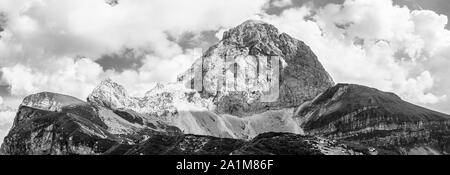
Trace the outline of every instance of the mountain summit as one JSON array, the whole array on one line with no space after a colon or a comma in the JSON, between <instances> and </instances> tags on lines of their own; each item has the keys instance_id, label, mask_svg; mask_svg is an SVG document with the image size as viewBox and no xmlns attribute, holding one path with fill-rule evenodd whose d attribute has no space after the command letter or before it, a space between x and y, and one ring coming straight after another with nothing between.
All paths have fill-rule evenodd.
<instances>
[{"instance_id":1,"label":"mountain summit","mask_svg":"<svg viewBox=\"0 0 450 175\"><path fill-rule=\"evenodd\" d=\"M259 21L249 20L240 25L225 32L221 41L206 51L193 65L187 72L179 76L179 82L183 82L187 87L198 90L205 97L213 97L218 107L216 113L227 113L239 116L245 116L273 109L279 109L297 106L310 99L334 85L333 80L320 63L316 56L306 44L284 33L279 33L278 29L272 25Z\"/></svg>"}]
</instances>

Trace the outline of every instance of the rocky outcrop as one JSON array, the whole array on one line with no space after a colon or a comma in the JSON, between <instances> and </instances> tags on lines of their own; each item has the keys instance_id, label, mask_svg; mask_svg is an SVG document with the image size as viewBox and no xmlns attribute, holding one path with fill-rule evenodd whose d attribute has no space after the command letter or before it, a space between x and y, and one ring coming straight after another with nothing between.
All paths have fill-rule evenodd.
<instances>
[{"instance_id":1,"label":"rocky outcrop","mask_svg":"<svg viewBox=\"0 0 450 175\"><path fill-rule=\"evenodd\" d=\"M120 110L118 109L114 110L90 104L69 96L51 93L40 93L29 96L25 98L16 115L12 128L9 133L5 138L0 151L4 154L80 154L100 154L104 152L114 145L122 143L138 143L150 136L154 134L166 134L168 135L181 134L179 129L158 120L150 120L132 111Z\"/></svg>"},{"instance_id":2,"label":"rocky outcrop","mask_svg":"<svg viewBox=\"0 0 450 175\"><path fill-rule=\"evenodd\" d=\"M95 117L93 109L87 106L82 107L80 106L75 109L66 108L59 112L53 111L49 111L22 106L18 112L13 127L5 138L0 150L3 154L16 155L42 155L48 154L57 155L80 154L99 154L105 151L115 143L120 142L120 139L110 134L105 130L106 126L101 124L100 119Z\"/></svg>"},{"instance_id":3,"label":"rocky outcrop","mask_svg":"<svg viewBox=\"0 0 450 175\"><path fill-rule=\"evenodd\" d=\"M26 97L23 101L20 106L25 106L29 107L43 110L56 111L61 111L63 107L79 105L87 104L83 101L70 96L55 93L45 92L41 92L43 93L34 94Z\"/></svg>"},{"instance_id":4,"label":"rocky outcrop","mask_svg":"<svg viewBox=\"0 0 450 175\"><path fill-rule=\"evenodd\" d=\"M346 140L394 151L400 154L419 154L423 153L442 154L448 154L450 150L450 116L420 107L404 101L399 97L392 93L384 92L364 86L347 84L338 84L317 97L313 100L303 105L297 110L295 119L303 130L310 135L319 135L333 139Z\"/></svg>"},{"instance_id":5,"label":"rocky outcrop","mask_svg":"<svg viewBox=\"0 0 450 175\"><path fill-rule=\"evenodd\" d=\"M224 33L222 41L212 47L203 54L186 73L179 76L178 80L188 87L201 92L203 97L213 98L217 107L216 112L221 114L225 113L240 116L246 116L274 109L296 107L304 102L313 98L334 84L333 80L325 70L311 49L301 41L295 39L284 33L279 33L277 28L264 22L250 20Z\"/></svg>"}]
</instances>

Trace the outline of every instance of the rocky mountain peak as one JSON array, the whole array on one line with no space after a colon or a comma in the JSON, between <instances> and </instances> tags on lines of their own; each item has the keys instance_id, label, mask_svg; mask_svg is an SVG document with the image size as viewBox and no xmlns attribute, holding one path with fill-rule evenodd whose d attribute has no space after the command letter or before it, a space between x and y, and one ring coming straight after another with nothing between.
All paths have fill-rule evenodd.
<instances>
[{"instance_id":1,"label":"rocky mountain peak","mask_svg":"<svg viewBox=\"0 0 450 175\"><path fill-rule=\"evenodd\" d=\"M129 100L128 101L129 98L126 91L124 87L118 84L108 77L107 79L103 80L93 91L88 97L88 102L98 105L113 108L119 107L127 104Z\"/></svg>"},{"instance_id":2,"label":"rocky mountain peak","mask_svg":"<svg viewBox=\"0 0 450 175\"><path fill-rule=\"evenodd\" d=\"M145 96L147 97L152 96L156 94L161 92L165 87L166 89L166 85L165 85L161 83L157 83L152 89L147 92L146 92Z\"/></svg>"},{"instance_id":3,"label":"rocky mountain peak","mask_svg":"<svg viewBox=\"0 0 450 175\"><path fill-rule=\"evenodd\" d=\"M62 107L76 105L80 105L86 103L74 97L69 96L55 93L47 92L42 92L40 93L30 95L25 98L24 99L20 106L24 106L42 110L51 111L60 111Z\"/></svg>"},{"instance_id":4,"label":"rocky mountain peak","mask_svg":"<svg viewBox=\"0 0 450 175\"><path fill-rule=\"evenodd\" d=\"M262 21L253 20L249 20L236 27L229 30L224 33L223 38L224 41L229 42L240 45L242 47L250 47L255 45L259 43L266 44L278 39L279 34L278 29L274 26L270 24L266 23Z\"/></svg>"},{"instance_id":5,"label":"rocky mountain peak","mask_svg":"<svg viewBox=\"0 0 450 175\"><path fill-rule=\"evenodd\" d=\"M121 85L115 82L111 79L109 78L107 78L101 82L97 87L96 90L111 91L125 95L126 93L126 92L125 88ZM94 91L95 93L95 90Z\"/></svg>"},{"instance_id":6,"label":"rocky mountain peak","mask_svg":"<svg viewBox=\"0 0 450 175\"><path fill-rule=\"evenodd\" d=\"M222 41L208 49L192 66L187 72L179 76L179 81L184 83L187 87L201 92L205 96L215 97L219 113L226 113L241 116L262 112L272 109L279 109L298 106L307 100L310 100L323 91L334 85L332 78L323 67L316 56L306 44L284 33L280 34L278 29L272 25L261 21L249 20L224 33Z\"/></svg>"}]
</instances>

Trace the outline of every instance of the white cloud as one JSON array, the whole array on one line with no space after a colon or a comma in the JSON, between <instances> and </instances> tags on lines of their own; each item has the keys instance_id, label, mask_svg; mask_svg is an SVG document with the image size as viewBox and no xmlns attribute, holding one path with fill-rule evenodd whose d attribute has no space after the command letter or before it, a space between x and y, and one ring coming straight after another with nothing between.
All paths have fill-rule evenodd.
<instances>
[{"instance_id":1,"label":"white cloud","mask_svg":"<svg viewBox=\"0 0 450 175\"><path fill-rule=\"evenodd\" d=\"M50 60L54 63L48 65L45 70L31 68L18 64L12 67L7 67L0 69L3 73L3 80L11 86L11 94L19 96L23 96L43 91L49 91L58 93L69 94L79 98L85 98L98 82L98 81L104 74L102 68L96 63L89 59L84 58L76 60L69 58L61 58L59 59Z\"/></svg>"},{"instance_id":2,"label":"white cloud","mask_svg":"<svg viewBox=\"0 0 450 175\"><path fill-rule=\"evenodd\" d=\"M164 57L170 55L172 51L177 52L178 47L167 39L167 33L176 36L186 31L196 33L206 30L215 30L221 27L230 27L246 19L253 14L261 12L261 8L268 0L218 0L214 1L206 0L181 1L175 0L129 1L120 1L119 5L111 7L102 0L48 0L44 1L34 0L20 0L16 1L0 1L0 11L4 11L8 20L4 36L0 43L0 59L3 65L9 65L26 60L44 59L49 56L67 56L82 55L92 58L97 58L102 54L117 51L125 47L130 48L143 49Z\"/></svg>"},{"instance_id":3,"label":"white cloud","mask_svg":"<svg viewBox=\"0 0 450 175\"><path fill-rule=\"evenodd\" d=\"M411 99L411 101L415 101L423 104L432 103L436 103L440 101L445 100L447 96L446 95L440 96L442 97L437 97L431 93L427 93L426 91L432 88L434 84L434 79L433 79L428 71L425 71L415 78L410 78L405 81L407 82L402 83L403 86L399 88L399 91L403 92L403 96L408 99Z\"/></svg>"},{"instance_id":4,"label":"white cloud","mask_svg":"<svg viewBox=\"0 0 450 175\"><path fill-rule=\"evenodd\" d=\"M15 112L11 109L3 104L3 99L0 95L0 145L2 144L3 140L4 137L8 134L9 130L12 126L15 115Z\"/></svg>"},{"instance_id":5,"label":"white cloud","mask_svg":"<svg viewBox=\"0 0 450 175\"><path fill-rule=\"evenodd\" d=\"M448 22L448 17L444 15L439 15L432 11L426 10L420 11L413 11L411 14L412 18L411 18L415 25L415 31L420 37L424 43L424 49L431 55L429 56L433 56L438 52L443 49L450 46L450 31L445 29L445 27Z\"/></svg>"},{"instance_id":6,"label":"white cloud","mask_svg":"<svg viewBox=\"0 0 450 175\"><path fill-rule=\"evenodd\" d=\"M3 142L4 137L8 134L9 131L12 126L15 115L15 112L13 111L0 111L0 146Z\"/></svg>"},{"instance_id":7,"label":"white cloud","mask_svg":"<svg viewBox=\"0 0 450 175\"><path fill-rule=\"evenodd\" d=\"M128 88L133 95L143 95L147 91L151 89L156 82L168 83L167 82L176 82L176 76L182 73L190 67L194 60L200 57L202 52L200 48L178 53L169 58L157 57L153 55L147 55L143 61L143 66L137 70L125 70L124 72L118 73L111 70L105 72L100 65L87 58L73 59L68 57L48 60L49 64L43 69L39 69L27 67L20 64L10 67L5 67L0 69L3 73L2 80L11 86L11 94L22 97L31 94L46 91L71 95L84 100L100 81L108 77L110 77Z\"/></svg>"},{"instance_id":8,"label":"white cloud","mask_svg":"<svg viewBox=\"0 0 450 175\"><path fill-rule=\"evenodd\" d=\"M117 74L110 75L112 79L125 86L127 90L129 90L132 95L139 96L143 95L154 86L156 82L162 83L175 82L178 75L179 75L188 69L196 59L201 57L202 51L199 47L198 49L187 50L172 57L168 58L157 57L152 55L147 55L143 62L143 66L137 70L128 70L121 73Z\"/></svg>"}]
</instances>

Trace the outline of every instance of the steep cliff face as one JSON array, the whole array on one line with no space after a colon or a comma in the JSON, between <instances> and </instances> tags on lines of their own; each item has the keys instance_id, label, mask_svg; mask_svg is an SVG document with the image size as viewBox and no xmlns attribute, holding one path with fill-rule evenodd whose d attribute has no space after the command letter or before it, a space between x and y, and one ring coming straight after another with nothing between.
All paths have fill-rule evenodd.
<instances>
[{"instance_id":1,"label":"steep cliff face","mask_svg":"<svg viewBox=\"0 0 450 175\"><path fill-rule=\"evenodd\" d=\"M0 150L3 154L22 155L35 155L50 154L54 155L63 154L98 154L103 152L115 143L120 141L120 139L110 134L106 131L106 127L95 114L93 108L81 105L75 108L64 108L58 112L32 108L25 106L20 107L15 120L13 127L5 138Z\"/></svg>"},{"instance_id":2,"label":"steep cliff face","mask_svg":"<svg viewBox=\"0 0 450 175\"><path fill-rule=\"evenodd\" d=\"M64 107L71 106L87 104L83 101L70 96L54 93L47 92L43 92L41 93L40 93L28 96L22 101L21 106L25 106L38 109L44 110L55 111L59 111Z\"/></svg>"},{"instance_id":3,"label":"steep cliff face","mask_svg":"<svg viewBox=\"0 0 450 175\"><path fill-rule=\"evenodd\" d=\"M380 91L372 88L358 85L343 84L339 84L324 92L313 100L301 106L296 112L295 120L297 121L305 133L312 135L321 135L330 138L351 141L395 151L402 154L447 154L450 150L449 144L450 138L450 116L420 107L404 101L394 94Z\"/></svg>"},{"instance_id":4,"label":"steep cliff face","mask_svg":"<svg viewBox=\"0 0 450 175\"><path fill-rule=\"evenodd\" d=\"M277 28L264 22L250 20L224 33L222 41L212 47L203 54L186 73L180 75L178 79L188 87L196 90L202 93L203 97L212 98L217 106L216 112L230 114L238 116L246 116L272 109L278 109L296 107L304 102L311 99L334 84L333 80L325 70L315 55L308 46L284 33L279 33Z\"/></svg>"}]
</instances>

